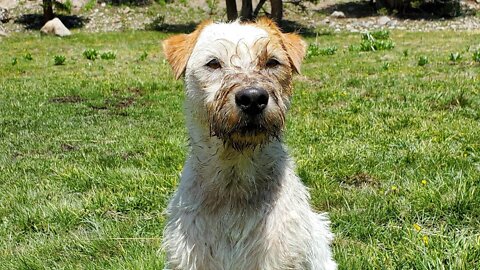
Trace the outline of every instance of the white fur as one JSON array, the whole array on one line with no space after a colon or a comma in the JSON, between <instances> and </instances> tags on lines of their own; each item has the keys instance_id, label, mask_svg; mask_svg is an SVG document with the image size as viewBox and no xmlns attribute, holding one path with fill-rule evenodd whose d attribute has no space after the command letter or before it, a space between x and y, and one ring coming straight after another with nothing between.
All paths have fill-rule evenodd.
<instances>
[{"instance_id":1,"label":"white fur","mask_svg":"<svg viewBox=\"0 0 480 270\"><path fill-rule=\"evenodd\" d=\"M260 147L237 151L225 145L223 141L210 135L206 107L221 86L222 77L231 72L249 72L255 60L254 55L249 49L258 40L267 36L266 31L251 25L243 25L236 22L228 24L213 24L206 27L200 35L187 65L186 74L186 109L187 125L190 136L191 149L183 170L180 184L168 207L169 218L164 235L164 246L167 254L168 262L166 269L190 270L261 270L294 269L327 270L336 269L329 245L333 237L329 229L329 221L325 214L317 214L310 208L308 191L295 174L293 163L281 142L274 140ZM201 68L213 53L223 61L235 55L240 59L224 69L208 73ZM238 43L244 43L245 50L236 48Z\"/></svg>"}]
</instances>

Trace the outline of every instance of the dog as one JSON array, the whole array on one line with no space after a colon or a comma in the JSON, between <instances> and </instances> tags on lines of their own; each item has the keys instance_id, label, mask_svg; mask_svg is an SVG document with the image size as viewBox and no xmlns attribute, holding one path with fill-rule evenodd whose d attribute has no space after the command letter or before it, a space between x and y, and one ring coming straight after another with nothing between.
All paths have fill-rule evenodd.
<instances>
[{"instance_id":1,"label":"dog","mask_svg":"<svg viewBox=\"0 0 480 270\"><path fill-rule=\"evenodd\" d=\"M237 21L226 23L215 23L207 21L199 25L193 33L172 36L163 42L164 52L176 78L185 77L186 92L185 113L189 135L190 151L181 175L179 186L169 204L167 210L168 219L164 232L163 246L167 256L166 269L191 270L260 270L295 269L328 270L336 268L330 246L333 236L329 228L329 220L325 214L317 214L310 208L308 191L294 171L294 164L281 141L281 137L292 92L292 75L299 72L306 49L306 43L296 34L282 32L273 21L262 17L255 22L244 23Z\"/></svg>"}]
</instances>

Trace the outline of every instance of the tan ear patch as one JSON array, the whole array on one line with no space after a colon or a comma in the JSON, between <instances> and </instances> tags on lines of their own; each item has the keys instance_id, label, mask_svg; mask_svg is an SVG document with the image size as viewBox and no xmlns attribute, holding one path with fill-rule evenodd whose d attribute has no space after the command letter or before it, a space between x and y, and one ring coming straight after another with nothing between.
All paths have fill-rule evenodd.
<instances>
[{"instance_id":1,"label":"tan ear patch","mask_svg":"<svg viewBox=\"0 0 480 270\"><path fill-rule=\"evenodd\" d=\"M295 71L300 74L300 70L301 64L305 55L306 51L307 44L306 43L299 35L291 33L286 33L288 34L282 34L282 40L284 44L285 48L293 66Z\"/></svg>"},{"instance_id":2,"label":"tan ear patch","mask_svg":"<svg viewBox=\"0 0 480 270\"><path fill-rule=\"evenodd\" d=\"M254 23L258 26L266 29L269 34L276 37L279 37L282 44L288 56L291 63L292 67L296 73L300 73L300 69L302 61L305 55L306 51L307 44L298 34L290 33L282 33L280 29L275 22L270 19L266 17L261 17Z\"/></svg>"},{"instance_id":3,"label":"tan ear patch","mask_svg":"<svg viewBox=\"0 0 480 270\"><path fill-rule=\"evenodd\" d=\"M192 52L198 38L201 32L204 27L212 22L209 20L207 20L198 25L195 31L189 34L183 34L175 35L163 41L163 50L166 58L173 70L175 78L178 79L184 74L188 60Z\"/></svg>"}]
</instances>

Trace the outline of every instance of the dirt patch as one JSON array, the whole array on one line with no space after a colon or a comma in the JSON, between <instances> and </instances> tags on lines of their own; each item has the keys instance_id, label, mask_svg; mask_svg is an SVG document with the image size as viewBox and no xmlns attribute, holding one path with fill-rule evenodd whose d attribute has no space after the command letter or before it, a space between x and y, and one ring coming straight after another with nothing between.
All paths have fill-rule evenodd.
<instances>
[{"instance_id":1,"label":"dirt patch","mask_svg":"<svg viewBox=\"0 0 480 270\"><path fill-rule=\"evenodd\" d=\"M462 107L460 108L467 107L470 105L470 100L467 98L463 92L462 92L456 96L451 98L451 99L445 106L445 108L452 109L456 107Z\"/></svg>"},{"instance_id":2,"label":"dirt patch","mask_svg":"<svg viewBox=\"0 0 480 270\"><path fill-rule=\"evenodd\" d=\"M132 88L128 88L127 91L135 95L136 96L142 96L144 95L144 91L142 89L134 87L130 87Z\"/></svg>"},{"instance_id":3,"label":"dirt patch","mask_svg":"<svg viewBox=\"0 0 480 270\"><path fill-rule=\"evenodd\" d=\"M63 96L50 98L49 101L52 103L80 103L85 101L85 99L81 97L76 95L71 95L73 96Z\"/></svg>"},{"instance_id":4,"label":"dirt patch","mask_svg":"<svg viewBox=\"0 0 480 270\"><path fill-rule=\"evenodd\" d=\"M65 152L67 152L77 150L77 147L68 143L62 143L61 145L61 149Z\"/></svg>"},{"instance_id":5,"label":"dirt patch","mask_svg":"<svg viewBox=\"0 0 480 270\"><path fill-rule=\"evenodd\" d=\"M127 108L131 106L135 103L135 98L133 97L129 97L127 98L126 98L113 102L113 105L114 107L122 109Z\"/></svg>"},{"instance_id":6,"label":"dirt patch","mask_svg":"<svg viewBox=\"0 0 480 270\"><path fill-rule=\"evenodd\" d=\"M453 110L456 108L463 108L468 107L471 105L471 101L469 99L465 94L465 93L462 92L457 95L452 97L447 101L445 102L441 102L437 101L431 102L432 106L432 109L437 110Z\"/></svg>"},{"instance_id":7,"label":"dirt patch","mask_svg":"<svg viewBox=\"0 0 480 270\"><path fill-rule=\"evenodd\" d=\"M377 186L379 183L378 179L366 173L359 173L352 175L345 178L342 182L344 184L350 186L360 187L373 186Z\"/></svg>"},{"instance_id":8,"label":"dirt patch","mask_svg":"<svg viewBox=\"0 0 480 270\"><path fill-rule=\"evenodd\" d=\"M90 108L96 110L108 110L109 108L107 106L103 105L89 105Z\"/></svg>"},{"instance_id":9,"label":"dirt patch","mask_svg":"<svg viewBox=\"0 0 480 270\"><path fill-rule=\"evenodd\" d=\"M128 115L124 110L136 104L137 98L137 96L131 96L127 97L118 97L106 99L103 103L104 104L89 104L88 107L94 110L99 111L110 111L115 114L123 116L127 116Z\"/></svg>"}]
</instances>

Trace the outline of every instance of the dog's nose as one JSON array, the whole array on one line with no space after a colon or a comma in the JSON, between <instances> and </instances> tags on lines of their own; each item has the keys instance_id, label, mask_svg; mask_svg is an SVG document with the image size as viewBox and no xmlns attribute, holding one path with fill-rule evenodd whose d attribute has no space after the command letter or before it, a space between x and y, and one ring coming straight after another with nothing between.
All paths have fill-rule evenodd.
<instances>
[{"instance_id":1,"label":"dog's nose","mask_svg":"<svg viewBox=\"0 0 480 270\"><path fill-rule=\"evenodd\" d=\"M244 89L236 93L235 98L236 103L241 109L243 111L248 114L253 115L261 113L268 104L269 96L267 91L263 89L259 88L247 88L249 89Z\"/></svg>"}]
</instances>

